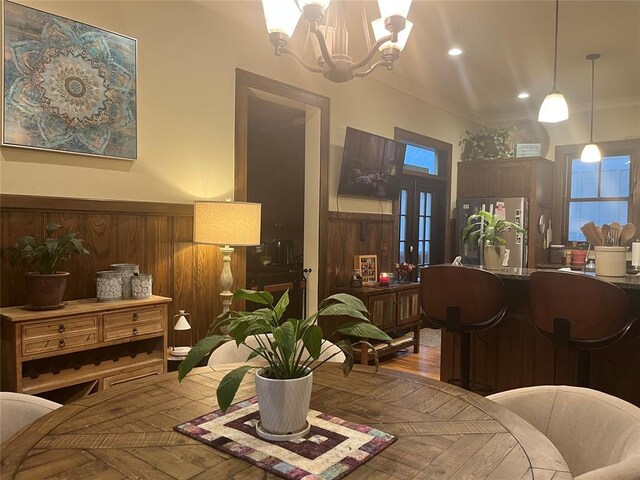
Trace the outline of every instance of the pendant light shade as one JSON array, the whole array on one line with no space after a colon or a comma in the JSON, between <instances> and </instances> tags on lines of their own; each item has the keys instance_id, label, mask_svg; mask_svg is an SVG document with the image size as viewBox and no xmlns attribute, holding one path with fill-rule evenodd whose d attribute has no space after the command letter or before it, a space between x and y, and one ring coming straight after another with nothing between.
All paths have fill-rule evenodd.
<instances>
[{"instance_id":1,"label":"pendant light shade","mask_svg":"<svg viewBox=\"0 0 640 480\"><path fill-rule=\"evenodd\" d=\"M592 65L591 80L591 116L590 139L589 143L583 149L581 156L581 162L588 163L596 163L601 161L601 153L597 145L593 141L593 128L594 106L594 90L595 68L595 60L599 59L601 55L596 53L585 56L587 60L591 61Z\"/></svg>"},{"instance_id":2,"label":"pendant light shade","mask_svg":"<svg viewBox=\"0 0 640 480\"><path fill-rule=\"evenodd\" d=\"M538 121L545 123L557 123L568 119L568 106L564 97L559 91L557 87L557 64L558 40L559 0L556 0L555 32L554 51L554 63L553 86L552 90L545 98L539 110Z\"/></svg>"},{"instance_id":3,"label":"pendant light shade","mask_svg":"<svg viewBox=\"0 0 640 480\"><path fill-rule=\"evenodd\" d=\"M596 163L601 161L601 153L597 145L593 143L585 145L582 151L580 161L586 163Z\"/></svg>"},{"instance_id":4,"label":"pendant light shade","mask_svg":"<svg viewBox=\"0 0 640 480\"><path fill-rule=\"evenodd\" d=\"M546 96L539 110L538 121L546 123L556 123L562 121L567 120L569 115L567 102L562 94L558 92L552 92Z\"/></svg>"}]
</instances>

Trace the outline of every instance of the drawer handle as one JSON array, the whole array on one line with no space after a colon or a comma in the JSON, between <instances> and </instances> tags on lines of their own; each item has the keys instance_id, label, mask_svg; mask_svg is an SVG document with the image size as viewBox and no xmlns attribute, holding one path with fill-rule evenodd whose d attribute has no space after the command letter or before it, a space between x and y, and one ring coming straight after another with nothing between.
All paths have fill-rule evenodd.
<instances>
[{"instance_id":1,"label":"drawer handle","mask_svg":"<svg viewBox=\"0 0 640 480\"><path fill-rule=\"evenodd\" d=\"M133 321L139 320L138 319L138 313L133 313Z\"/></svg>"},{"instance_id":2,"label":"drawer handle","mask_svg":"<svg viewBox=\"0 0 640 480\"><path fill-rule=\"evenodd\" d=\"M138 334L138 330L137 328L133 328L132 333L133 331L133 335L137 335Z\"/></svg>"},{"instance_id":3,"label":"drawer handle","mask_svg":"<svg viewBox=\"0 0 640 480\"><path fill-rule=\"evenodd\" d=\"M60 333L64 333L65 332L65 328L63 324L61 324L58 329L59 334Z\"/></svg>"},{"instance_id":4,"label":"drawer handle","mask_svg":"<svg viewBox=\"0 0 640 480\"><path fill-rule=\"evenodd\" d=\"M65 341L64 339L60 339L59 342L59 347L61 348L65 346Z\"/></svg>"}]
</instances>

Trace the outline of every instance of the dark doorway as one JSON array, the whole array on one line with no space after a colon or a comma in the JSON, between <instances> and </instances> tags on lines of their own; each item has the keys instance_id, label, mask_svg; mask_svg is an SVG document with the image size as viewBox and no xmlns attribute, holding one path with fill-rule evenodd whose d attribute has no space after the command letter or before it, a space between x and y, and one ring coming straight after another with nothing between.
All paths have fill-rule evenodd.
<instances>
[{"instance_id":1,"label":"dark doorway","mask_svg":"<svg viewBox=\"0 0 640 480\"><path fill-rule=\"evenodd\" d=\"M278 299L288 289L290 298L290 306L284 317L302 318L304 288L303 275L304 225L305 141L305 111L281 105L253 96L248 99L247 164L247 201L262 203L261 246L247 248L247 285L251 288L269 291Z\"/></svg>"}]
</instances>

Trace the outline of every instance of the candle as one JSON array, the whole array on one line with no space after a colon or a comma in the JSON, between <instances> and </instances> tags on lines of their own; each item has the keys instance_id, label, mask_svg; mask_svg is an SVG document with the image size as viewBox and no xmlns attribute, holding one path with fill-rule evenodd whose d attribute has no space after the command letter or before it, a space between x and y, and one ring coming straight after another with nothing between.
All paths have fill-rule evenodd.
<instances>
[{"instance_id":1,"label":"candle","mask_svg":"<svg viewBox=\"0 0 640 480\"><path fill-rule=\"evenodd\" d=\"M390 280L390 278L389 273L383 273L385 272L381 273L380 272L379 281L380 286L389 286Z\"/></svg>"}]
</instances>

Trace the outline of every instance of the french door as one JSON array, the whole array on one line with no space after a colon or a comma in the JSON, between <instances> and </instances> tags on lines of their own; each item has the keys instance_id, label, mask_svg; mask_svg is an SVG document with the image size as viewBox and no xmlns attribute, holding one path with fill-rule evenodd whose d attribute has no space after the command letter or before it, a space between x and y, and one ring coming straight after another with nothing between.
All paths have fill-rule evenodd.
<instances>
[{"instance_id":1,"label":"french door","mask_svg":"<svg viewBox=\"0 0 640 480\"><path fill-rule=\"evenodd\" d=\"M447 183L441 179L404 174L402 178L398 209L399 217L399 227L398 236L399 254L398 261L410 263L419 268L414 271L412 278L417 278L417 270L421 267L445 263L446 222L448 206L446 200Z\"/></svg>"}]
</instances>

